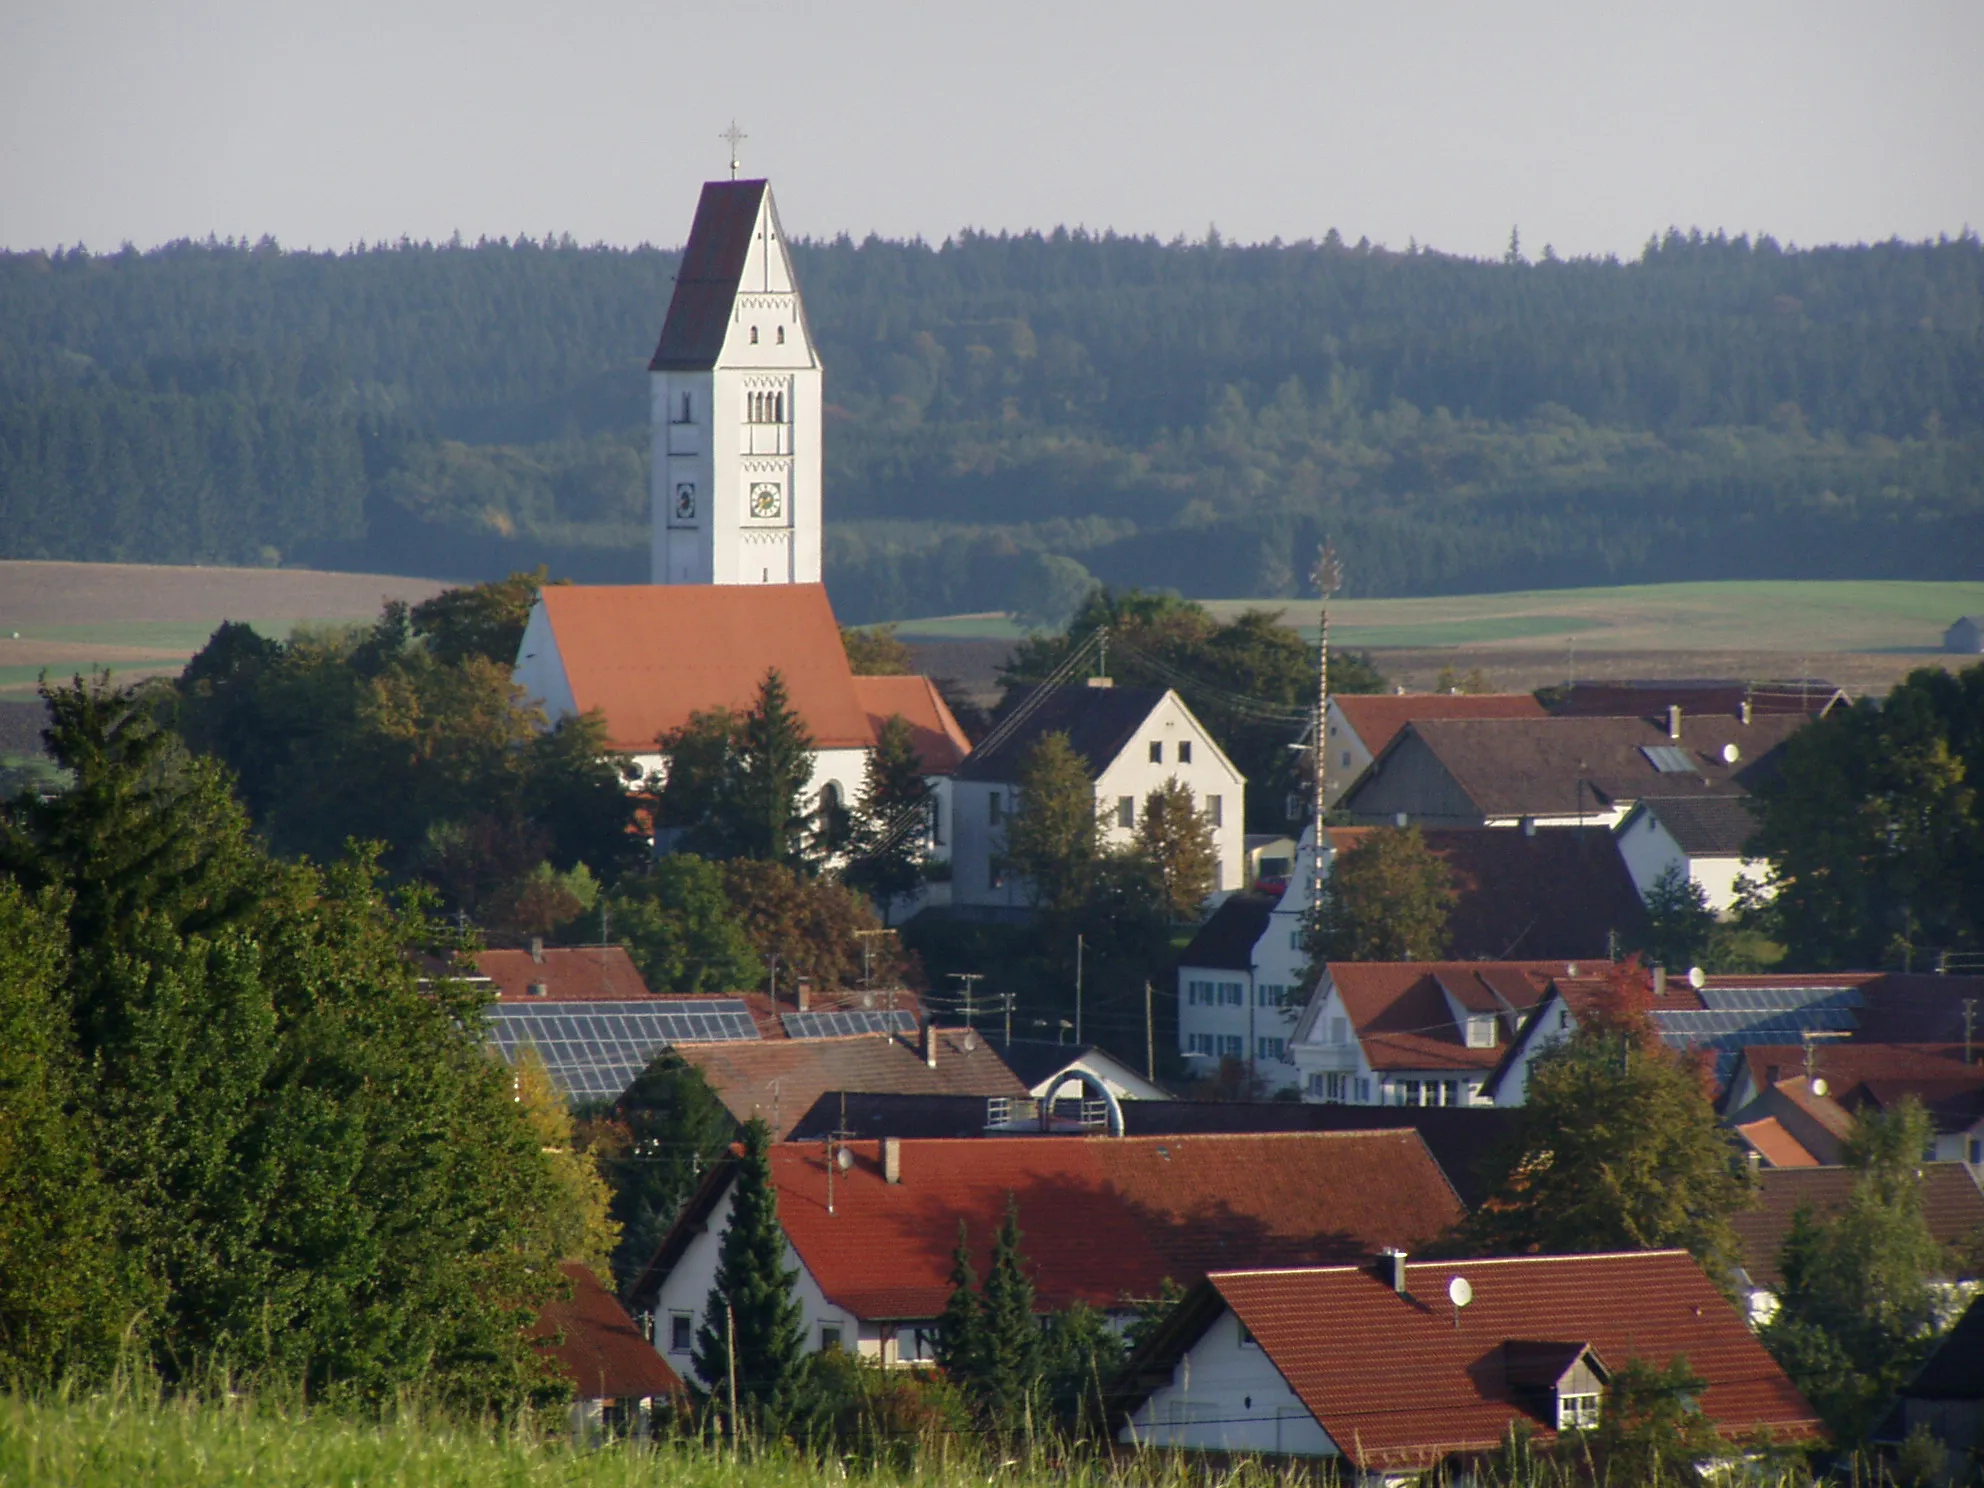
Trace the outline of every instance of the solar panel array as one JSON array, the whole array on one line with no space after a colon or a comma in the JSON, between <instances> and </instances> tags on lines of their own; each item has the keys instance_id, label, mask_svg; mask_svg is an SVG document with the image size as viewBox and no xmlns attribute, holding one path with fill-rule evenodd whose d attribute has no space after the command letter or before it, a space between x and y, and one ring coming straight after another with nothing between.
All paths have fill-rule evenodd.
<instances>
[{"instance_id":1,"label":"solar panel array","mask_svg":"<svg viewBox=\"0 0 1984 1488\"><path fill-rule=\"evenodd\" d=\"M1816 1007L1859 1009L1864 1007L1864 998L1859 989L1850 987L1824 986L1811 987L1778 986L1752 988L1702 989L1699 995L1710 1010L1736 1012L1774 1012Z\"/></svg>"},{"instance_id":2,"label":"solar panel array","mask_svg":"<svg viewBox=\"0 0 1984 1488\"><path fill-rule=\"evenodd\" d=\"M915 1015L906 1011L827 1010L780 1014L782 1027L789 1038L803 1039L866 1034L915 1033L917 1025Z\"/></svg>"},{"instance_id":3,"label":"solar panel array","mask_svg":"<svg viewBox=\"0 0 1984 1488\"><path fill-rule=\"evenodd\" d=\"M759 1033L743 1000L733 998L695 1000L652 1000L632 1002L501 1003L488 1009L489 1037L506 1059L513 1060L520 1045L534 1046L554 1080L573 1100L615 1099L629 1087L658 1052L674 1044L756 1039Z\"/></svg>"}]
</instances>

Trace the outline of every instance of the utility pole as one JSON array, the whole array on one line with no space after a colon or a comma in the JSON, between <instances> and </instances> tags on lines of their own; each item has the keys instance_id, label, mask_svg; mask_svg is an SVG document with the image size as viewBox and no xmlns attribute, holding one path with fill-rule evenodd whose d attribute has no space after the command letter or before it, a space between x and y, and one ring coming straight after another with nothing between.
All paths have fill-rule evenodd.
<instances>
[{"instance_id":1,"label":"utility pole","mask_svg":"<svg viewBox=\"0 0 1984 1488\"><path fill-rule=\"evenodd\" d=\"M1154 1028L1152 1008L1152 983L1147 979L1144 984L1146 1033L1146 1077L1154 1082Z\"/></svg>"},{"instance_id":2,"label":"utility pole","mask_svg":"<svg viewBox=\"0 0 1984 1488\"><path fill-rule=\"evenodd\" d=\"M984 975L977 973L949 973L950 978L959 981L963 984L963 1014L967 1028L973 1027L974 1005L974 989L976 984L984 979Z\"/></svg>"},{"instance_id":3,"label":"utility pole","mask_svg":"<svg viewBox=\"0 0 1984 1488\"><path fill-rule=\"evenodd\" d=\"M733 1460L736 1454L738 1429L737 1414L737 1369L735 1347L734 1308L727 1296L725 1300L726 1324L726 1351L729 1404L729 1430Z\"/></svg>"},{"instance_id":4,"label":"utility pole","mask_svg":"<svg viewBox=\"0 0 1984 1488\"><path fill-rule=\"evenodd\" d=\"M1324 826L1327 748L1328 671L1329 667L1328 608L1330 598L1342 585L1341 567L1333 545L1326 541L1320 549L1311 577L1320 593L1319 622L1318 685L1314 740L1313 771L1314 850L1312 859L1311 912L1319 917L1322 909L1324 849Z\"/></svg>"},{"instance_id":5,"label":"utility pole","mask_svg":"<svg viewBox=\"0 0 1984 1488\"><path fill-rule=\"evenodd\" d=\"M1085 942L1082 933L1077 934L1077 963L1075 981L1075 1043L1080 1046L1082 1040L1083 973Z\"/></svg>"}]
</instances>

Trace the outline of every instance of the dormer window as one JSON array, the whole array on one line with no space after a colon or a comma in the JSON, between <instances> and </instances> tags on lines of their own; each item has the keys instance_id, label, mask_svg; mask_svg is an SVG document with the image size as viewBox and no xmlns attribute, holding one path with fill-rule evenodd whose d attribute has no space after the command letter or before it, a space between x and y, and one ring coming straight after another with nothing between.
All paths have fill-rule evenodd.
<instances>
[{"instance_id":1,"label":"dormer window","mask_svg":"<svg viewBox=\"0 0 1984 1488\"><path fill-rule=\"evenodd\" d=\"M1558 1395L1557 1426L1558 1431L1590 1429L1598 1423L1601 1396L1595 1392L1574 1394L1562 1394Z\"/></svg>"},{"instance_id":2,"label":"dormer window","mask_svg":"<svg viewBox=\"0 0 1984 1488\"><path fill-rule=\"evenodd\" d=\"M1470 1048L1494 1048L1497 1043L1497 1019L1492 1015L1469 1016L1466 1022L1466 1046Z\"/></svg>"}]
</instances>

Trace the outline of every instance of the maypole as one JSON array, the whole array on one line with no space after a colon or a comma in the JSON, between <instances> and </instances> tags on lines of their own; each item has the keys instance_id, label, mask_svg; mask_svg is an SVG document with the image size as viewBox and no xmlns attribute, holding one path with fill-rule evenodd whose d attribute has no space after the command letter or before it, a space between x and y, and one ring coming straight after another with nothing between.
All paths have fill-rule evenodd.
<instances>
[{"instance_id":1,"label":"maypole","mask_svg":"<svg viewBox=\"0 0 1984 1488\"><path fill-rule=\"evenodd\" d=\"M1341 585L1341 567L1333 546L1326 540L1319 550L1316 564L1311 576L1320 593L1318 684L1313 757L1313 849L1311 887L1312 911L1320 916L1323 890L1324 830L1326 761L1326 732L1329 666L1328 605L1331 597Z\"/></svg>"}]
</instances>

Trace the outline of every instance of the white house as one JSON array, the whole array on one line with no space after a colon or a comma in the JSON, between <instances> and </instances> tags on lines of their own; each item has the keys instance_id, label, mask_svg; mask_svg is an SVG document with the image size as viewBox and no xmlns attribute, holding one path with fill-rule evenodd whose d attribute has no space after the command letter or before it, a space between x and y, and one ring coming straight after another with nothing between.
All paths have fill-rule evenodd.
<instances>
[{"instance_id":1,"label":"white house","mask_svg":"<svg viewBox=\"0 0 1984 1488\"><path fill-rule=\"evenodd\" d=\"M661 584L776 584L820 582L822 569L822 373L769 184L761 179L705 184L650 370L651 396L652 583Z\"/></svg>"},{"instance_id":2,"label":"white house","mask_svg":"<svg viewBox=\"0 0 1984 1488\"><path fill-rule=\"evenodd\" d=\"M1719 915L1733 911L1746 883L1755 889L1762 887L1769 865L1746 855L1745 846L1757 825L1745 798L1740 796L1642 798L1615 830L1618 848L1643 901L1670 869L1701 888L1709 908Z\"/></svg>"},{"instance_id":3,"label":"white house","mask_svg":"<svg viewBox=\"0 0 1984 1488\"><path fill-rule=\"evenodd\" d=\"M1298 1022L1289 1050L1306 1100L1359 1105L1462 1106L1493 1104L1490 1086L1512 1040L1555 979L1578 973L1578 964L1561 961L1489 962L1334 962L1329 962Z\"/></svg>"},{"instance_id":4,"label":"white house","mask_svg":"<svg viewBox=\"0 0 1984 1488\"><path fill-rule=\"evenodd\" d=\"M1001 865L1006 843L1005 825L1018 806L1020 770L1029 751L1046 733L1063 732L1089 772L1106 843L1121 844L1133 840L1147 794L1173 780L1191 789L1198 810L1211 819L1218 856L1213 893L1222 898L1244 882L1244 778L1173 690L1116 688L1097 678L1088 685L1053 689L1021 706L1031 708L1017 727L991 735L961 763L952 779L951 847L953 903L957 906L1023 912L1031 907L1028 886Z\"/></svg>"},{"instance_id":5,"label":"white house","mask_svg":"<svg viewBox=\"0 0 1984 1488\"><path fill-rule=\"evenodd\" d=\"M1659 1367L1683 1354L1707 1382L1700 1403L1711 1424L1732 1445L1766 1431L1779 1443L1818 1437L1816 1415L1714 1284L1686 1252L1671 1250L1410 1264L1402 1253L1381 1254L1374 1263L1301 1269L1215 1271L1186 1298L1130 1360L1116 1395L1117 1439L1125 1445L1337 1459L1359 1485L1404 1484L1457 1459L1500 1453L1513 1427L1530 1432L1540 1449L1601 1419L1611 1372L1636 1358Z\"/></svg>"}]
</instances>

